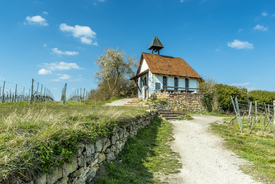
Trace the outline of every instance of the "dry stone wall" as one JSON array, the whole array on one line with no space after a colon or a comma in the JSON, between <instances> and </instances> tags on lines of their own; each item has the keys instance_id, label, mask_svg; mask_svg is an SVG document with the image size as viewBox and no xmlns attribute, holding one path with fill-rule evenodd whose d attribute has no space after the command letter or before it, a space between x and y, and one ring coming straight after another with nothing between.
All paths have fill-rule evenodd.
<instances>
[{"instance_id":1,"label":"dry stone wall","mask_svg":"<svg viewBox=\"0 0 275 184\"><path fill-rule=\"evenodd\" d=\"M99 139L92 143L87 144L79 143L77 153L72 160L71 163L65 163L62 168L55 168L53 174L45 174L36 178L35 180L28 183L29 184L68 184L66 183L75 184L81 184L90 183L96 175L98 169L100 165L104 162L109 162L115 159L116 157L123 148L128 138L136 136L138 130L150 124L154 116L154 112L150 112L149 116L142 117L138 119L134 119L124 125L123 128L116 127L110 137L103 138ZM17 183L24 183L17 181L5 181L4 183L12 184Z\"/></svg>"},{"instance_id":2,"label":"dry stone wall","mask_svg":"<svg viewBox=\"0 0 275 184\"><path fill-rule=\"evenodd\" d=\"M153 96L157 99L166 99L164 100L159 100L161 101L155 100L154 101L149 103L149 105L152 109L163 110L183 111L196 111L198 112L205 111L205 108L203 107L202 100L203 95L198 93L184 93L180 94L172 93L155 93L150 95Z\"/></svg>"}]
</instances>

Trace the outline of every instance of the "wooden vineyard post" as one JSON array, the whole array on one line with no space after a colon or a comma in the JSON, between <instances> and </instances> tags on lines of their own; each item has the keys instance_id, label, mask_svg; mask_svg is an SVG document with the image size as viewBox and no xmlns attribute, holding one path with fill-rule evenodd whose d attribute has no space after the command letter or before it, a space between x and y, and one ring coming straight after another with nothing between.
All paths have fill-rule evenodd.
<instances>
[{"instance_id":1,"label":"wooden vineyard post","mask_svg":"<svg viewBox=\"0 0 275 184\"><path fill-rule=\"evenodd\" d=\"M266 128L266 124L267 114L267 110L265 102L264 103L265 112L264 125L264 130Z\"/></svg>"},{"instance_id":2,"label":"wooden vineyard post","mask_svg":"<svg viewBox=\"0 0 275 184\"><path fill-rule=\"evenodd\" d=\"M236 108L238 115L238 119L239 125L241 132L242 133L243 133L242 130L242 120L241 120L239 107L237 97L235 99L236 104Z\"/></svg>"},{"instance_id":3,"label":"wooden vineyard post","mask_svg":"<svg viewBox=\"0 0 275 184\"><path fill-rule=\"evenodd\" d=\"M63 103L65 106L66 96L67 83L65 83L64 92L65 93L61 95L65 95L63 97Z\"/></svg>"},{"instance_id":4,"label":"wooden vineyard post","mask_svg":"<svg viewBox=\"0 0 275 184\"><path fill-rule=\"evenodd\" d=\"M43 89L43 85L41 84L40 99L40 102L44 101L43 100L42 95Z\"/></svg>"},{"instance_id":5,"label":"wooden vineyard post","mask_svg":"<svg viewBox=\"0 0 275 184\"><path fill-rule=\"evenodd\" d=\"M231 97L230 95L231 99L235 113L236 113L237 119L239 123L239 128L240 126L241 133L243 133L242 130L242 123L240 115L240 110L239 109L237 97L235 99L235 104L233 99L232 96Z\"/></svg>"},{"instance_id":6,"label":"wooden vineyard post","mask_svg":"<svg viewBox=\"0 0 275 184\"><path fill-rule=\"evenodd\" d=\"M251 127L250 133L251 135L252 131L254 125L257 121L258 120L257 117L257 101L255 101L255 115L254 122Z\"/></svg>"},{"instance_id":7,"label":"wooden vineyard post","mask_svg":"<svg viewBox=\"0 0 275 184\"><path fill-rule=\"evenodd\" d=\"M84 87L83 96L83 103L85 100L85 89Z\"/></svg>"},{"instance_id":8,"label":"wooden vineyard post","mask_svg":"<svg viewBox=\"0 0 275 184\"><path fill-rule=\"evenodd\" d=\"M4 92L5 86L5 82L4 80L3 85L2 98L2 103L6 102L5 101L5 96Z\"/></svg>"},{"instance_id":9,"label":"wooden vineyard post","mask_svg":"<svg viewBox=\"0 0 275 184\"><path fill-rule=\"evenodd\" d=\"M25 87L23 87L23 92L22 101L25 101Z\"/></svg>"},{"instance_id":10,"label":"wooden vineyard post","mask_svg":"<svg viewBox=\"0 0 275 184\"><path fill-rule=\"evenodd\" d=\"M14 102L17 102L17 83L15 89Z\"/></svg>"},{"instance_id":11,"label":"wooden vineyard post","mask_svg":"<svg viewBox=\"0 0 275 184\"><path fill-rule=\"evenodd\" d=\"M250 119L252 106L252 102L250 102L249 109L248 120L248 124L250 124Z\"/></svg>"},{"instance_id":12,"label":"wooden vineyard post","mask_svg":"<svg viewBox=\"0 0 275 184\"><path fill-rule=\"evenodd\" d=\"M32 79L31 93L30 96L30 104L34 103L33 102L33 89L34 79Z\"/></svg>"},{"instance_id":13,"label":"wooden vineyard post","mask_svg":"<svg viewBox=\"0 0 275 184\"><path fill-rule=\"evenodd\" d=\"M273 109L274 113L273 111L274 115L273 114L274 119L273 130L273 139L275 139L275 115L274 117L275 114L275 100L273 100Z\"/></svg>"}]
</instances>

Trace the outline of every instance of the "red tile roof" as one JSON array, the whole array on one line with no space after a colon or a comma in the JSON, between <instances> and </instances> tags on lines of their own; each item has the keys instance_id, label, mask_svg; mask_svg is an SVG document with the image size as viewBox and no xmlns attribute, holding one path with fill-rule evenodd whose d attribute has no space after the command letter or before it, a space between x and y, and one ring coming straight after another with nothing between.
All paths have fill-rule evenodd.
<instances>
[{"instance_id":1,"label":"red tile roof","mask_svg":"<svg viewBox=\"0 0 275 184\"><path fill-rule=\"evenodd\" d=\"M143 58L145 59L151 72L151 73L158 74L187 77L202 79L202 78L186 61L181 58L172 57L168 56L164 56L153 54L146 53L142 53L139 66L137 71L137 75L138 75L140 70L141 64Z\"/></svg>"}]
</instances>

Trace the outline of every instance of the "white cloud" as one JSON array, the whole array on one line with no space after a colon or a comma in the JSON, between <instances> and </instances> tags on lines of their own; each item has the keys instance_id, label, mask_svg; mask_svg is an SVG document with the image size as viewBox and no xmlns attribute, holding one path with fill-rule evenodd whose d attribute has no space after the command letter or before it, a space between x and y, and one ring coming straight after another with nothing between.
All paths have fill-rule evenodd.
<instances>
[{"instance_id":1,"label":"white cloud","mask_svg":"<svg viewBox=\"0 0 275 184\"><path fill-rule=\"evenodd\" d=\"M253 44L250 43L246 41L242 41L235 39L233 42L229 42L227 45L230 47L238 49L254 49L254 48Z\"/></svg>"},{"instance_id":2,"label":"white cloud","mask_svg":"<svg viewBox=\"0 0 275 184\"><path fill-rule=\"evenodd\" d=\"M264 27L263 25L258 25L260 24L257 25L252 29L262 31L267 31L268 29L268 27Z\"/></svg>"},{"instance_id":3,"label":"white cloud","mask_svg":"<svg viewBox=\"0 0 275 184\"><path fill-rule=\"evenodd\" d=\"M48 15L48 12L44 11L43 14Z\"/></svg>"},{"instance_id":4,"label":"white cloud","mask_svg":"<svg viewBox=\"0 0 275 184\"><path fill-rule=\"evenodd\" d=\"M240 28L239 27L238 32L242 32L243 30L244 29Z\"/></svg>"},{"instance_id":5,"label":"white cloud","mask_svg":"<svg viewBox=\"0 0 275 184\"><path fill-rule=\"evenodd\" d=\"M71 75L63 74L58 74L59 78L60 79L64 80L72 78L69 76Z\"/></svg>"},{"instance_id":6,"label":"white cloud","mask_svg":"<svg viewBox=\"0 0 275 184\"><path fill-rule=\"evenodd\" d=\"M38 72L38 74L43 75L45 75L52 74L51 70L48 70L44 68L40 69Z\"/></svg>"},{"instance_id":7,"label":"white cloud","mask_svg":"<svg viewBox=\"0 0 275 184\"><path fill-rule=\"evenodd\" d=\"M77 38L82 36L91 38L95 38L96 34L95 32L91 30L91 28L87 26L83 26L75 25L74 27L72 26L68 26L68 25L64 23L60 25L60 30L63 31L67 31L72 33L74 37L78 37Z\"/></svg>"},{"instance_id":8,"label":"white cloud","mask_svg":"<svg viewBox=\"0 0 275 184\"><path fill-rule=\"evenodd\" d=\"M47 68L49 70L54 70L52 71L59 70L63 70L78 69L82 69L75 63L74 63L58 62L60 63L55 62L57 63L44 63L44 66L43 67Z\"/></svg>"},{"instance_id":9,"label":"white cloud","mask_svg":"<svg viewBox=\"0 0 275 184\"><path fill-rule=\"evenodd\" d=\"M71 76L66 74L57 74L59 77L56 79L51 79L51 81L57 82L62 80L66 80L71 78Z\"/></svg>"},{"instance_id":10,"label":"white cloud","mask_svg":"<svg viewBox=\"0 0 275 184\"><path fill-rule=\"evenodd\" d=\"M262 16L268 16L268 13L266 12L262 12Z\"/></svg>"},{"instance_id":11,"label":"white cloud","mask_svg":"<svg viewBox=\"0 0 275 184\"><path fill-rule=\"evenodd\" d=\"M25 24L36 25L46 26L49 24L45 21L47 20L45 19L39 15L35 16L31 16L33 17L27 16L26 18L26 22L24 22Z\"/></svg>"},{"instance_id":12,"label":"white cloud","mask_svg":"<svg viewBox=\"0 0 275 184\"><path fill-rule=\"evenodd\" d=\"M43 46L46 47L47 47L47 44L45 42Z\"/></svg>"},{"instance_id":13,"label":"white cloud","mask_svg":"<svg viewBox=\"0 0 275 184\"><path fill-rule=\"evenodd\" d=\"M62 51L57 49L59 48L52 48L52 52L56 54L63 55L73 56L79 54L78 52L74 51Z\"/></svg>"},{"instance_id":14,"label":"white cloud","mask_svg":"<svg viewBox=\"0 0 275 184\"><path fill-rule=\"evenodd\" d=\"M80 38L82 43L89 44L93 43L92 42L92 40L88 38L84 37L82 37Z\"/></svg>"},{"instance_id":15,"label":"white cloud","mask_svg":"<svg viewBox=\"0 0 275 184\"><path fill-rule=\"evenodd\" d=\"M246 86L251 84L249 82L245 82L243 83L237 83L229 84L232 86Z\"/></svg>"},{"instance_id":16,"label":"white cloud","mask_svg":"<svg viewBox=\"0 0 275 184\"><path fill-rule=\"evenodd\" d=\"M91 44L95 45L93 41L91 40L96 38L96 33L88 26L82 26L76 25L73 27L74 26L69 26L65 23L62 23L60 26L60 30L64 32L68 32L72 34L75 38L80 38L81 42L85 44Z\"/></svg>"}]
</instances>

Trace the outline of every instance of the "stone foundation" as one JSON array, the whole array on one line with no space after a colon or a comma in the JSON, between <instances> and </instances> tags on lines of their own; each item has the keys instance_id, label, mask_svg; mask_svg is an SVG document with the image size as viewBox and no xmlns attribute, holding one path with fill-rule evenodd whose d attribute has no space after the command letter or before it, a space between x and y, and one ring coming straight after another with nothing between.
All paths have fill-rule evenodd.
<instances>
[{"instance_id":1,"label":"stone foundation","mask_svg":"<svg viewBox=\"0 0 275 184\"><path fill-rule=\"evenodd\" d=\"M202 100L203 95L198 93L178 93L180 94L174 93L155 93L150 95L153 97L154 95L155 99L165 99L161 101L155 100L152 101L154 102L149 102L149 106L153 109L161 110L165 110L184 111L199 111L197 112L205 111L205 108L203 107Z\"/></svg>"},{"instance_id":2,"label":"stone foundation","mask_svg":"<svg viewBox=\"0 0 275 184\"><path fill-rule=\"evenodd\" d=\"M150 124L154 116L152 111L148 116L142 117L138 119L134 119L124 125L123 128L116 127L110 137L103 138L99 139L92 143L88 144L78 143L78 150L76 155L72 159L71 163L66 163L60 168L54 168L54 172L51 174L44 174L38 177L32 181L27 184L64 184L68 183L73 184L80 184L91 183L96 174L99 167L103 162L109 162L115 159L116 157L123 148L128 138L136 136L138 130ZM0 181L0 183L11 184L16 184L27 183L15 178L15 181Z\"/></svg>"}]
</instances>

